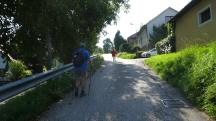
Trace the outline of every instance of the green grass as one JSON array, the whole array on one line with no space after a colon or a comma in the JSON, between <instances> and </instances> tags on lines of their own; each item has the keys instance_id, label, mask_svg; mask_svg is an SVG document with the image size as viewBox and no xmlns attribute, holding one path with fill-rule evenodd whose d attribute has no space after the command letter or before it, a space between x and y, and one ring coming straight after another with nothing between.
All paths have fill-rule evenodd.
<instances>
[{"instance_id":1,"label":"green grass","mask_svg":"<svg viewBox=\"0 0 216 121\"><path fill-rule=\"evenodd\" d=\"M25 94L21 96L19 96L7 102L7 103L0 106L0 119L3 121L27 121L32 120L37 117L40 113L46 110L49 105L55 102L60 99L63 95L63 94L72 89L73 86L72 79L68 73L60 78L53 80L51 80L46 84L28 92Z\"/></svg>"},{"instance_id":2,"label":"green grass","mask_svg":"<svg viewBox=\"0 0 216 121\"><path fill-rule=\"evenodd\" d=\"M136 58L136 54L126 53L125 52L123 53L118 54L118 57L124 59L135 59Z\"/></svg>"},{"instance_id":3,"label":"green grass","mask_svg":"<svg viewBox=\"0 0 216 121\"><path fill-rule=\"evenodd\" d=\"M18 96L10 100L4 104L0 105L0 120L3 121L32 121L36 119L38 115L47 110L50 105L55 102L59 101L65 94L73 89L74 85L74 83L73 78L71 73L67 73L62 76L57 78L53 80L47 81L49 82L41 86L31 90L20 96ZM91 71L95 72L97 68L101 67L100 66L103 62L103 58L99 55L93 62L91 67Z\"/></svg>"},{"instance_id":4,"label":"green grass","mask_svg":"<svg viewBox=\"0 0 216 121\"><path fill-rule=\"evenodd\" d=\"M203 109L207 111L212 117L216 119L216 42L215 42L205 46L197 46L190 48L184 50L177 53L172 54L162 55L156 56L146 60L146 63L154 69L162 78L166 80L173 85L181 89L191 102L199 106Z\"/></svg>"}]
</instances>

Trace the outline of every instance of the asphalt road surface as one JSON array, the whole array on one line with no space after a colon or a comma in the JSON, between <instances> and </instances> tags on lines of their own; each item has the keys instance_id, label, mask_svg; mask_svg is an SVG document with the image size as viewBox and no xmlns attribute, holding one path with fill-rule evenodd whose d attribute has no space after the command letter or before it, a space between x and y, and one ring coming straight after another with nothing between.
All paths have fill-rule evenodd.
<instances>
[{"instance_id":1,"label":"asphalt road surface","mask_svg":"<svg viewBox=\"0 0 216 121\"><path fill-rule=\"evenodd\" d=\"M189 104L181 94L176 89L169 85L164 81L160 80L156 74L153 71L143 64L143 59L131 60L127 60L117 59L117 62L113 63L112 60L111 55L104 55L105 59L105 62L92 78L92 83L91 88L90 95L85 97L79 98L75 98L73 92L66 95L64 99L57 103L51 106L49 110L40 117L40 121L210 121L209 117L204 113L198 110Z\"/></svg>"}]
</instances>

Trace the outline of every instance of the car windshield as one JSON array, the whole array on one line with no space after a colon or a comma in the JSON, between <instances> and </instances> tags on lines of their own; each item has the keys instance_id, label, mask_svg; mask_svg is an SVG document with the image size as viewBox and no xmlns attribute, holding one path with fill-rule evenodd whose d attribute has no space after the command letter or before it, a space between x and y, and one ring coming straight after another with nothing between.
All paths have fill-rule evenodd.
<instances>
[{"instance_id":1,"label":"car windshield","mask_svg":"<svg viewBox=\"0 0 216 121\"><path fill-rule=\"evenodd\" d=\"M150 52L156 51L155 47L154 49L150 50Z\"/></svg>"}]
</instances>

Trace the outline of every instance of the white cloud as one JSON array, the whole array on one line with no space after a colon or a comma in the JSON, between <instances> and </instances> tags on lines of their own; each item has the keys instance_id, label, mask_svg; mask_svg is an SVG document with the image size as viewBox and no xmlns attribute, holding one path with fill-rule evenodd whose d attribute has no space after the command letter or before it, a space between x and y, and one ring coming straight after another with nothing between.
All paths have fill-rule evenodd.
<instances>
[{"instance_id":1,"label":"white cloud","mask_svg":"<svg viewBox=\"0 0 216 121\"><path fill-rule=\"evenodd\" d=\"M126 38L134 33L139 30L140 27L145 24L152 19L158 15L164 10L169 7L171 7L178 11L180 11L184 6L188 4L191 0L130 0L129 5L130 3L131 7L128 14L127 12L127 14L122 11L119 13L119 17L117 25L110 25L103 29L109 33L105 36L101 35L98 45L102 47L104 45L102 44L104 39L109 38L110 38L112 41L114 37L117 30L120 30L121 34L124 38Z\"/></svg>"}]
</instances>

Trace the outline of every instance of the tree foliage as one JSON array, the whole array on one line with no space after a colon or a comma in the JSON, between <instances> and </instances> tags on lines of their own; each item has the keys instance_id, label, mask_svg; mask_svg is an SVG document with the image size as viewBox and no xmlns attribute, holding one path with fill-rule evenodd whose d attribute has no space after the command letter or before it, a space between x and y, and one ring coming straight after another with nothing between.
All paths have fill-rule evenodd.
<instances>
[{"instance_id":1,"label":"tree foliage","mask_svg":"<svg viewBox=\"0 0 216 121\"><path fill-rule=\"evenodd\" d=\"M114 42L115 48L118 52L119 50L121 45L127 42L126 41L122 36L121 37L120 31L117 31L115 35Z\"/></svg>"},{"instance_id":2,"label":"tree foliage","mask_svg":"<svg viewBox=\"0 0 216 121\"><path fill-rule=\"evenodd\" d=\"M150 40L150 45L152 48L155 47L155 44L168 36L168 33L167 26L164 24L158 27L154 26L153 28L153 32L154 33L150 34L150 39L149 42Z\"/></svg>"},{"instance_id":3,"label":"tree foliage","mask_svg":"<svg viewBox=\"0 0 216 121\"><path fill-rule=\"evenodd\" d=\"M8 1L4 0L6 1L1 1L0 4L0 50L5 56L6 54L11 49L9 48L14 48L13 44L11 44L11 42L15 36L15 30L18 26L14 21L14 12L16 9L16 4L17 2L12 0ZM3 4L6 3L8 4Z\"/></svg>"},{"instance_id":4,"label":"tree foliage","mask_svg":"<svg viewBox=\"0 0 216 121\"><path fill-rule=\"evenodd\" d=\"M30 0L4 0L0 2L0 40L0 49L5 51L5 53L12 55L13 58L19 59L25 62L31 68L36 71L41 71L43 66L51 67L52 59L58 57L62 62L67 63L71 61L71 55L74 49L78 47L80 42L85 42L89 50L93 50L97 42L98 36L101 31L107 24L111 24L111 22L116 20L116 16L119 11L121 6L128 8L128 0Z\"/></svg>"},{"instance_id":5,"label":"tree foliage","mask_svg":"<svg viewBox=\"0 0 216 121\"><path fill-rule=\"evenodd\" d=\"M110 38L108 38L104 40L103 43L103 47L104 53L110 53L111 52L113 47L113 43L111 42Z\"/></svg>"},{"instance_id":6,"label":"tree foliage","mask_svg":"<svg viewBox=\"0 0 216 121\"><path fill-rule=\"evenodd\" d=\"M103 48L96 46L96 48L94 50L94 54L103 54L104 52Z\"/></svg>"},{"instance_id":7,"label":"tree foliage","mask_svg":"<svg viewBox=\"0 0 216 121\"><path fill-rule=\"evenodd\" d=\"M158 53L160 54L167 53L175 52L176 51L175 42L174 28L174 24L173 22L169 22L169 24L168 22L166 26L167 28L167 33L168 31L167 35L168 33L167 37L159 41L155 44L155 48L156 48Z\"/></svg>"},{"instance_id":8,"label":"tree foliage","mask_svg":"<svg viewBox=\"0 0 216 121\"><path fill-rule=\"evenodd\" d=\"M175 52L176 51L175 44L175 36L171 35L170 35L166 38L165 38L162 40L156 43L155 46L157 50L158 54L161 54Z\"/></svg>"},{"instance_id":9,"label":"tree foliage","mask_svg":"<svg viewBox=\"0 0 216 121\"><path fill-rule=\"evenodd\" d=\"M121 44L119 48L119 51L122 52L132 52L132 46L129 44L127 43L123 43L125 44Z\"/></svg>"}]
</instances>

